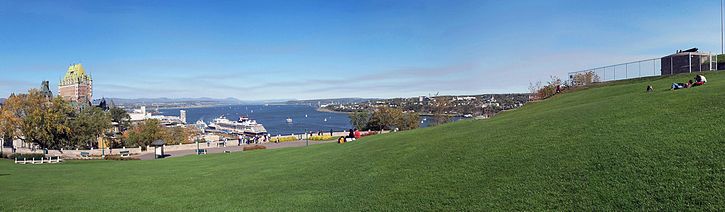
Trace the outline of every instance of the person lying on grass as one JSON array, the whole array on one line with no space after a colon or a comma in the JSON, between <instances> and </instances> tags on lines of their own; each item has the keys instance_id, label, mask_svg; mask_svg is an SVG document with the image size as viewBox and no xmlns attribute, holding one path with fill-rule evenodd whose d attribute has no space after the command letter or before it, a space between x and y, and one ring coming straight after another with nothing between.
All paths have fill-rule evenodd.
<instances>
[{"instance_id":1,"label":"person lying on grass","mask_svg":"<svg viewBox=\"0 0 725 212\"><path fill-rule=\"evenodd\" d=\"M671 90L675 90L688 88L691 87L692 84L692 80L691 80L687 83L673 83L671 89Z\"/></svg>"}]
</instances>

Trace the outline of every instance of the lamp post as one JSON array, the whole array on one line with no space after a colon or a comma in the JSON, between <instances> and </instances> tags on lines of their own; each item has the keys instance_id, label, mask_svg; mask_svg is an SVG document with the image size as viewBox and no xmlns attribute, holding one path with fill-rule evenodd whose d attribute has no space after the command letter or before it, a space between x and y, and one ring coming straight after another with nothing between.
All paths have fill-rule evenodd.
<instances>
[{"instance_id":1,"label":"lamp post","mask_svg":"<svg viewBox=\"0 0 725 212\"><path fill-rule=\"evenodd\" d=\"M103 138L101 138L100 148L102 149L102 159L105 159L105 148L106 146Z\"/></svg>"},{"instance_id":2,"label":"lamp post","mask_svg":"<svg viewBox=\"0 0 725 212\"><path fill-rule=\"evenodd\" d=\"M197 147L196 152L198 156L199 153L199 147L200 149L199 144L199 139L198 138L195 140Z\"/></svg>"}]
</instances>

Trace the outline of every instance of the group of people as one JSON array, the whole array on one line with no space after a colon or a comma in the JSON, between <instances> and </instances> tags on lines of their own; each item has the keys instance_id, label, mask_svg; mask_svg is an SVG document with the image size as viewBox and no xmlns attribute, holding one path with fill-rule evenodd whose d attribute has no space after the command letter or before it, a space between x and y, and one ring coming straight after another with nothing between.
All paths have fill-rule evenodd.
<instances>
[{"instance_id":1,"label":"group of people","mask_svg":"<svg viewBox=\"0 0 725 212\"><path fill-rule=\"evenodd\" d=\"M252 136L242 135L238 135L238 139L239 141L238 145L245 144L249 145L250 144L257 144L270 141L270 136L268 135L256 135Z\"/></svg>"},{"instance_id":2,"label":"group of people","mask_svg":"<svg viewBox=\"0 0 725 212\"><path fill-rule=\"evenodd\" d=\"M361 138L361 132L357 129L349 129L349 134L346 136L342 136L339 138L338 139L338 143L342 144L343 143L354 141Z\"/></svg>"},{"instance_id":3,"label":"group of people","mask_svg":"<svg viewBox=\"0 0 725 212\"><path fill-rule=\"evenodd\" d=\"M316 134L318 136L322 136L327 133L322 131L317 131ZM311 137L315 135L315 132L311 131L308 132L309 136L310 137ZM330 136L333 136L333 129L330 129L329 132Z\"/></svg>"},{"instance_id":4,"label":"group of people","mask_svg":"<svg viewBox=\"0 0 725 212\"><path fill-rule=\"evenodd\" d=\"M704 85L707 81L707 79L702 75L698 75L694 78L694 82L693 80L689 80L688 82L684 83L673 83L671 87L671 90L675 90L689 88ZM649 88L648 86L648 91L650 91L650 90L651 85Z\"/></svg>"}]
</instances>

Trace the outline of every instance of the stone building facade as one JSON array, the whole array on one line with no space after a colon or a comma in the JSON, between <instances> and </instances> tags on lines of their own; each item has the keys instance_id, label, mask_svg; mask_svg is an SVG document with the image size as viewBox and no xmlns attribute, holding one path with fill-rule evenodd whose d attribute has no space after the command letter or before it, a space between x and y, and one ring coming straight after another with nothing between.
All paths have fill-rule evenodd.
<instances>
[{"instance_id":1,"label":"stone building facade","mask_svg":"<svg viewBox=\"0 0 725 212\"><path fill-rule=\"evenodd\" d=\"M72 64L68 69L65 75L59 84L59 94L64 100L72 102L86 103L92 100L92 96L93 90L92 85L92 81L91 77L87 74L81 64Z\"/></svg>"}]
</instances>

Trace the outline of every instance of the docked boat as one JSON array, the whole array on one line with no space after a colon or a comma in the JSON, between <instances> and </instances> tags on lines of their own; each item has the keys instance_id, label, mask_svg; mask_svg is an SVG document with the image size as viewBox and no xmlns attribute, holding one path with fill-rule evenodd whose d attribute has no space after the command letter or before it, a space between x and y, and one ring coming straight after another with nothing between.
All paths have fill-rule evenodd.
<instances>
[{"instance_id":1,"label":"docked boat","mask_svg":"<svg viewBox=\"0 0 725 212\"><path fill-rule=\"evenodd\" d=\"M287 118L286 121L288 123L292 123L293 121L291 118Z\"/></svg>"},{"instance_id":2,"label":"docked boat","mask_svg":"<svg viewBox=\"0 0 725 212\"><path fill-rule=\"evenodd\" d=\"M219 131L227 133L239 134L256 135L262 135L267 134L266 130L262 124L258 123L254 120L247 118L249 117L240 116L239 120L235 121L232 121L222 116L214 119L209 125L209 128Z\"/></svg>"}]
</instances>

